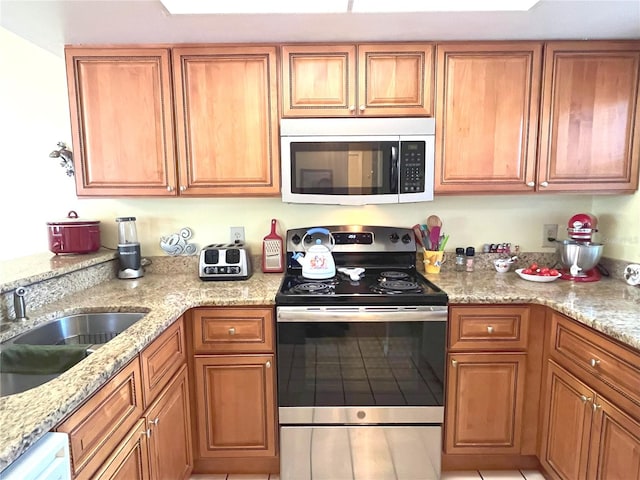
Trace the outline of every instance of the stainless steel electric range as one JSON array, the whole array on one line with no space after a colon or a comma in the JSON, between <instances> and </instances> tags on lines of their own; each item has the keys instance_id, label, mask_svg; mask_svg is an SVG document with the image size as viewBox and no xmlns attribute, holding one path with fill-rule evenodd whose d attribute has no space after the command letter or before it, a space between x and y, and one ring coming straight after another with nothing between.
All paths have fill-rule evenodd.
<instances>
[{"instance_id":1,"label":"stainless steel electric range","mask_svg":"<svg viewBox=\"0 0 640 480\"><path fill-rule=\"evenodd\" d=\"M302 277L302 269L295 256L317 242L313 235L306 235L307 228L288 230L286 240L287 273L276 296L278 393L282 480L425 480L439 478L444 400L445 345L448 296L416 271L416 246L413 230L404 228L348 225L322 227L330 231L335 243L332 252L338 273L330 279L312 280Z\"/></svg>"}]
</instances>

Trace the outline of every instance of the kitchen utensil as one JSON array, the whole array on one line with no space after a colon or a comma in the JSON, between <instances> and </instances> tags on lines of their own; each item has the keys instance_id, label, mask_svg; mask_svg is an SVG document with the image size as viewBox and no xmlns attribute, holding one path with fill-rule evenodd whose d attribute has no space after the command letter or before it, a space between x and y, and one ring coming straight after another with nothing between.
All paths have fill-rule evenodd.
<instances>
[{"instance_id":1,"label":"kitchen utensil","mask_svg":"<svg viewBox=\"0 0 640 480\"><path fill-rule=\"evenodd\" d=\"M427 228L426 224L421 224L420 227L422 242L424 246L424 248L429 249L430 245L429 244L429 232Z\"/></svg>"},{"instance_id":2,"label":"kitchen utensil","mask_svg":"<svg viewBox=\"0 0 640 480\"><path fill-rule=\"evenodd\" d=\"M603 244L588 242L582 242L571 240L566 240L557 243L561 258L561 262L564 264L565 270L563 278L581 281L593 281L599 279L600 275L595 268L601 258L604 245Z\"/></svg>"},{"instance_id":3,"label":"kitchen utensil","mask_svg":"<svg viewBox=\"0 0 640 480\"><path fill-rule=\"evenodd\" d=\"M56 255L73 254L82 254L94 252L99 249L101 244L100 235L100 221L78 219L78 213L72 210L68 214L66 219L51 222L47 222L48 228L48 232L49 250Z\"/></svg>"},{"instance_id":4,"label":"kitchen utensil","mask_svg":"<svg viewBox=\"0 0 640 480\"><path fill-rule=\"evenodd\" d=\"M436 215L431 215L427 218L427 222L426 225L429 230L432 230L434 226L435 227L442 227L442 222L440 218Z\"/></svg>"},{"instance_id":5,"label":"kitchen utensil","mask_svg":"<svg viewBox=\"0 0 640 480\"><path fill-rule=\"evenodd\" d=\"M118 225L118 253L120 264L120 268L118 272L118 277L122 279L133 279L142 277L144 273L141 262L141 250L137 235L136 222L136 217L117 217L116 221Z\"/></svg>"},{"instance_id":6,"label":"kitchen utensil","mask_svg":"<svg viewBox=\"0 0 640 480\"><path fill-rule=\"evenodd\" d=\"M424 252L423 262L425 273L430 273L435 274L440 273L441 267L444 262L444 251L434 251L430 250Z\"/></svg>"},{"instance_id":7,"label":"kitchen utensil","mask_svg":"<svg viewBox=\"0 0 640 480\"><path fill-rule=\"evenodd\" d=\"M561 273L556 276L549 276L535 275L525 274L521 272L525 269L516 269L515 272L523 279L529 281L542 283L546 283L554 281L561 277Z\"/></svg>"},{"instance_id":8,"label":"kitchen utensil","mask_svg":"<svg viewBox=\"0 0 640 480\"><path fill-rule=\"evenodd\" d=\"M283 272L284 268L284 262L283 241L282 237L277 234L276 229L276 219L271 219L271 232L263 238L262 268L263 272Z\"/></svg>"},{"instance_id":9,"label":"kitchen utensil","mask_svg":"<svg viewBox=\"0 0 640 480\"><path fill-rule=\"evenodd\" d=\"M335 262L332 253L331 253L335 244L335 239L328 229L324 228L312 228L307 231L302 239L302 244L306 254L298 253L292 257L302 266L302 276L311 279L326 279L334 277L336 272ZM311 237L312 246L307 248L308 241L307 237ZM327 243L323 243L323 236Z\"/></svg>"},{"instance_id":10,"label":"kitchen utensil","mask_svg":"<svg viewBox=\"0 0 640 480\"><path fill-rule=\"evenodd\" d=\"M419 224L417 224L412 227L415 237L415 239L417 244L424 249L428 247L423 243L422 238L422 231Z\"/></svg>"},{"instance_id":11,"label":"kitchen utensil","mask_svg":"<svg viewBox=\"0 0 640 480\"><path fill-rule=\"evenodd\" d=\"M441 227L436 225L431 228L429 232L430 249L433 250L439 250L440 239L440 235Z\"/></svg>"},{"instance_id":12,"label":"kitchen utensil","mask_svg":"<svg viewBox=\"0 0 640 480\"><path fill-rule=\"evenodd\" d=\"M365 269L360 267L355 267L351 268L347 267L339 267L338 271L346 275L350 278L351 281L358 281L361 279L361 275L365 272Z\"/></svg>"},{"instance_id":13,"label":"kitchen utensil","mask_svg":"<svg viewBox=\"0 0 640 480\"><path fill-rule=\"evenodd\" d=\"M449 239L449 235L445 235L443 239L440 243L438 248L440 251L444 251L447 243Z\"/></svg>"}]
</instances>

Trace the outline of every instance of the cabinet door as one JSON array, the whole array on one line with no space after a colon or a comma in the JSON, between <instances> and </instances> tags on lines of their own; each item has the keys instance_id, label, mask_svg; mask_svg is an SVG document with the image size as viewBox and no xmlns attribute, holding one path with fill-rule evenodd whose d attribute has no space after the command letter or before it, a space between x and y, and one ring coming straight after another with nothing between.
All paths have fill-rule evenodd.
<instances>
[{"instance_id":1,"label":"cabinet door","mask_svg":"<svg viewBox=\"0 0 640 480\"><path fill-rule=\"evenodd\" d=\"M347 45L315 46L307 45L301 46L291 45L282 47L282 117L315 117L328 116L333 117L356 115L356 45Z\"/></svg>"},{"instance_id":2,"label":"cabinet door","mask_svg":"<svg viewBox=\"0 0 640 480\"><path fill-rule=\"evenodd\" d=\"M196 356L194 362L194 373L196 385L197 424L199 430L197 436L199 442L198 451L201 457L254 457L275 455L275 428L275 372L273 355L222 355L218 356Z\"/></svg>"},{"instance_id":3,"label":"cabinet door","mask_svg":"<svg viewBox=\"0 0 640 480\"><path fill-rule=\"evenodd\" d=\"M151 475L154 480L187 478L193 468L193 460L191 440L191 425L187 373L187 368L185 364L169 385L160 395L152 407L146 413L146 423L150 436L150 455Z\"/></svg>"},{"instance_id":4,"label":"cabinet door","mask_svg":"<svg viewBox=\"0 0 640 480\"><path fill-rule=\"evenodd\" d=\"M446 409L445 448L447 453L459 453L476 454L487 453L496 454L519 453L520 449L523 404L526 367L526 354L499 353L459 354L449 354Z\"/></svg>"},{"instance_id":5,"label":"cabinet door","mask_svg":"<svg viewBox=\"0 0 640 480\"><path fill-rule=\"evenodd\" d=\"M592 390L553 362L549 360L548 365L542 439L540 456L540 460L545 470L555 478L566 480L578 480L586 478L587 459L590 435L592 412L592 402L595 395Z\"/></svg>"},{"instance_id":6,"label":"cabinet door","mask_svg":"<svg viewBox=\"0 0 640 480\"><path fill-rule=\"evenodd\" d=\"M194 47L173 49L174 83L176 102L180 195L215 195L234 196L257 195L276 195L280 192L276 70L276 47Z\"/></svg>"},{"instance_id":7,"label":"cabinet door","mask_svg":"<svg viewBox=\"0 0 640 480\"><path fill-rule=\"evenodd\" d=\"M437 45L437 66L435 191L439 193L496 192L532 192L534 184L542 44L533 42L509 43L486 43Z\"/></svg>"},{"instance_id":8,"label":"cabinet door","mask_svg":"<svg viewBox=\"0 0 640 480\"><path fill-rule=\"evenodd\" d=\"M638 168L640 152L640 101L638 95L640 67L640 41L627 42L550 42L545 47L544 82L541 119L539 176L542 191L632 191L638 188Z\"/></svg>"},{"instance_id":9,"label":"cabinet door","mask_svg":"<svg viewBox=\"0 0 640 480\"><path fill-rule=\"evenodd\" d=\"M369 116L433 116L433 53L434 47L430 44L393 44L389 45L358 45L358 115Z\"/></svg>"},{"instance_id":10,"label":"cabinet door","mask_svg":"<svg viewBox=\"0 0 640 480\"><path fill-rule=\"evenodd\" d=\"M148 438L145 429L144 420L140 419L118 447L114 451L111 456L104 464L100 470L91 478L94 480L150 480Z\"/></svg>"},{"instance_id":11,"label":"cabinet door","mask_svg":"<svg viewBox=\"0 0 640 480\"><path fill-rule=\"evenodd\" d=\"M591 437L588 476L588 480L640 479L640 424L637 416L635 420L598 395L592 406L595 412Z\"/></svg>"},{"instance_id":12,"label":"cabinet door","mask_svg":"<svg viewBox=\"0 0 640 480\"><path fill-rule=\"evenodd\" d=\"M78 196L175 196L176 177L169 49L140 48L134 49L119 48L107 49L68 48L65 50L76 172L75 177Z\"/></svg>"}]
</instances>

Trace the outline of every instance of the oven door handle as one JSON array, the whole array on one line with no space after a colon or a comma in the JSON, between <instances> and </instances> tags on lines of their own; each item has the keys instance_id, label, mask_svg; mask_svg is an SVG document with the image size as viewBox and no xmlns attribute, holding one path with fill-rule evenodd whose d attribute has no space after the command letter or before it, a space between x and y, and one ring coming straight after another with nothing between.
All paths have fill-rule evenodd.
<instances>
[{"instance_id":1,"label":"oven door handle","mask_svg":"<svg viewBox=\"0 0 640 480\"><path fill-rule=\"evenodd\" d=\"M333 307L311 308L281 307L277 308L277 322L377 322L446 321L448 310L446 306L440 307L428 307L412 309L403 308L365 307Z\"/></svg>"}]
</instances>

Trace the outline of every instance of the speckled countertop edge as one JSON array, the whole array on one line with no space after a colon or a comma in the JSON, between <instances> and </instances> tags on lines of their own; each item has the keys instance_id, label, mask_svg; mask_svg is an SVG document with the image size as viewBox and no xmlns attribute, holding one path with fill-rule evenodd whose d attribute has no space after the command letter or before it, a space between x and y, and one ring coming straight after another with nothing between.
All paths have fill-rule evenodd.
<instances>
[{"instance_id":1,"label":"speckled countertop edge","mask_svg":"<svg viewBox=\"0 0 640 480\"><path fill-rule=\"evenodd\" d=\"M247 281L203 282L193 273L165 274L150 273L137 280L110 280L32 312L30 321L1 334L1 342L37 324L60 315L90 311L146 311L145 317L99 350L51 382L23 393L0 398L0 471L7 466L45 433L53 428L188 309L201 306L272 305L281 281L281 274L265 274L257 272ZM580 284L558 280L549 284L526 282L512 272L503 274L487 271L470 272L444 272L426 277L448 293L450 304L517 303L546 305L620 341L640 351L640 289L616 280L604 279L599 282Z\"/></svg>"}]
</instances>

